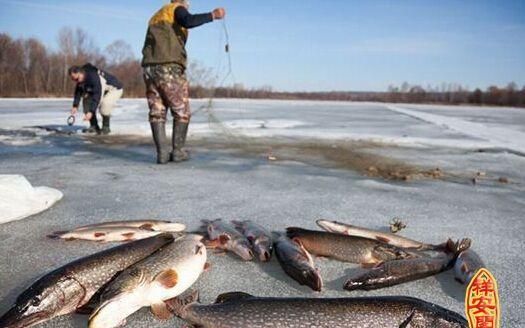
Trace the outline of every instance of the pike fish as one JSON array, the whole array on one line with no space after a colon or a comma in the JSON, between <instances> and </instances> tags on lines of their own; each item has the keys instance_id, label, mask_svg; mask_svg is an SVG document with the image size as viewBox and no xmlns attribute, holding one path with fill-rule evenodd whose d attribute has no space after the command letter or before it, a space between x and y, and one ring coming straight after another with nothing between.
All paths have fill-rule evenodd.
<instances>
[{"instance_id":1,"label":"pike fish","mask_svg":"<svg viewBox=\"0 0 525 328\"><path fill-rule=\"evenodd\" d=\"M332 258L342 261L361 264L367 266L373 266L386 261L399 259L419 257L420 255L416 253L407 251L401 248L387 244L381 241L373 240L361 237L351 236L321 231L306 230L301 228L292 227L287 229L287 236L292 239L300 242L307 251L315 255Z\"/></svg>"},{"instance_id":2,"label":"pike fish","mask_svg":"<svg viewBox=\"0 0 525 328\"><path fill-rule=\"evenodd\" d=\"M350 276L344 284L344 289L351 291L354 290L372 290L391 286L428 277L450 269L453 265L455 260L460 253L469 248L471 243L470 239L464 239L455 243L450 239L447 244L447 253L431 258L421 258L397 260L385 262L376 267L371 269L364 273L358 273Z\"/></svg>"},{"instance_id":3,"label":"pike fish","mask_svg":"<svg viewBox=\"0 0 525 328\"><path fill-rule=\"evenodd\" d=\"M150 255L166 244L173 242L172 234L163 234L157 236L108 249L90 256L76 260L43 276L17 298L14 306L0 318L0 328L16 328L29 327L46 321L58 316L69 314L83 307L97 291L121 271Z\"/></svg>"},{"instance_id":4,"label":"pike fish","mask_svg":"<svg viewBox=\"0 0 525 328\"><path fill-rule=\"evenodd\" d=\"M328 298L264 298L238 292L221 294L213 305L204 305L197 302L199 296L195 293L185 298L178 298L167 301L168 306L175 315L196 327L209 328L236 328L240 327L261 328L302 328L306 327L319 328L403 328L407 327L428 328L468 328L467 321L461 315L434 304L416 298L406 297Z\"/></svg>"},{"instance_id":5,"label":"pike fish","mask_svg":"<svg viewBox=\"0 0 525 328\"><path fill-rule=\"evenodd\" d=\"M184 231L187 227L183 224L164 220L128 220L126 221L116 221L104 222L95 224L87 225L76 228L71 231L77 231L87 229L98 228L119 227L123 227L140 228L145 230L149 230L165 232L180 232Z\"/></svg>"},{"instance_id":6,"label":"pike fish","mask_svg":"<svg viewBox=\"0 0 525 328\"><path fill-rule=\"evenodd\" d=\"M398 247L419 250L433 250L439 248L439 246L432 245L413 240L391 233L383 232L347 224L335 221L321 220L317 220L316 223L323 229L329 232L352 236L361 237L376 240Z\"/></svg>"},{"instance_id":7,"label":"pike fish","mask_svg":"<svg viewBox=\"0 0 525 328\"><path fill-rule=\"evenodd\" d=\"M179 295L191 286L197 280L204 269L206 261L206 248L201 241L202 237L195 235L187 235L162 248L149 257L125 270L114 280L108 286L101 296L101 305L94 311L89 320L88 328L108 328L117 327L124 324L127 317L141 308L149 305L153 314L160 319L167 319L172 316L166 307L164 301Z\"/></svg>"},{"instance_id":8,"label":"pike fish","mask_svg":"<svg viewBox=\"0 0 525 328\"><path fill-rule=\"evenodd\" d=\"M457 258L454 267L455 275L455 279L461 283L468 285L478 270L486 266L480 257L474 250L468 249L468 250L461 252Z\"/></svg>"},{"instance_id":9,"label":"pike fish","mask_svg":"<svg viewBox=\"0 0 525 328\"><path fill-rule=\"evenodd\" d=\"M319 271L316 267L311 256L299 242L292 241L287 237L283 235L278 235L275 239L274 245L277 258L281 266L286 273L300 284L308 286L315 291L322 291L323 283Z\"/></svg>"},{"instance_id":10,"label":"pike fish","mask_svg":"<svg viewBox=\"0 0 525 328\"><path fill-rule=\"evenodd\" d=\"M236 228L247 238L250 243L255 254L259 259L261 261L266 262L270 260L273 249L272 234L263 227L257 224L250 220L246 220L244 221L232 221Z\"/></svg>"},{"instance_id":11,"label":"pike fish","mask_svg":"<svg viewBox=\"0 0 525 328\"><path fill-rule=\"evenodd\" d=\"M249 261L253 259L253 254L248 239L241 234L233 225L220 219L217 219L212 221L202 220L208 234L209 240L206 245L209 247L230 251L236 254L244 260Z\"/></svg>"},{"instance_id":12,"label":"pike fish","mask_svg":"<svg viewBox=\"0 0 525 328\"><path fill-rule=\"evenodd\" d=\"M120 242L138 240L158 235L164 232L161 231L147 230L141 228L131 227L93 227L91 228L84 228L80 230L76 230L64 232L55 232L47 237L54 239L63 239L67 241L80 240L84 240L102 242Z\"/></svg>"}]
</instances>

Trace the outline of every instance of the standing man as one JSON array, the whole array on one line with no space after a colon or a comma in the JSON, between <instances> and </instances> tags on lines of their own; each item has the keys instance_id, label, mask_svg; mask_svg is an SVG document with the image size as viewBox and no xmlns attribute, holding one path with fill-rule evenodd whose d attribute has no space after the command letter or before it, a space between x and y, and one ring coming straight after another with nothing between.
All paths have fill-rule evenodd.
<instances>
[{"instance_id":1,"label":"standing man","mask_svg":"<svg viewBox=\"0 0 525 328\"><path fill-rule=\"evenodd\" d=\"M90 121L90 127L82 131L85 133L110 134L110 118L112 110L118 99L120 99L123 93L123 85L116 77L106 72L101 70L89 63L82 66L71 66L68 71L71 80L77 83L74 96L73 106L71 112L74 117L78 111L78 107L82 98L83 102L84 121ZM103 121L102 131L99 127L97 119L97 110L99 106Z\"/></svg>"},{"instance_id":2,"label":"standing man","mask_svg":"<svg viewBox=\"0 0 525 328\"><path fill-rule=\"evenodd\" d=\"M188 11L189 3L185 0L171 0L171 3L161 8L150 20L143 51L143 58L142 65L144 69L144 77L149 110L149 120L157 152L157 163L164 164L169 161L180 162L188 159L188 155L184 149L185 142L191 115L189 104L189 88L185 73L187 62L187 55L185 47L188 36L188 29L196 27L215 20L224 18L226 11L222 8L218 8L209 13L192 15ZM169 108L174 118L172 140L172 149L167 149L165 126L167 115L167 108Z\"/></svg>"}]
</instances>

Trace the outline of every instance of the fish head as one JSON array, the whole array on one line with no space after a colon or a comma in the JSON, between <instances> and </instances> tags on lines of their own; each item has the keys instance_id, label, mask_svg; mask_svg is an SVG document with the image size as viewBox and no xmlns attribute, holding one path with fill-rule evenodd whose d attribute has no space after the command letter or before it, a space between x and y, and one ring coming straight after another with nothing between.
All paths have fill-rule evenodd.
<instances>
[{"instance_id":1,"label":"fish head","mask_svg":"<svg viewBox=\"0 0 525 328\"><path fill-rule=\"evenodd\" d=\"M309 286L312 290L320 292L322 290L323 284L321 276L318 269L309 266L303 265L299 265L301 266L296 266L292 267L289 273L294 279L302 285Z\"/></svg>"},{"instance_id":2,"label":"fish head","mask_svg":"<svg viewBox=\"0 0 525 328\"><path fill-rule=\"evenodd\" d=\"M14 306L0 318L0 327L7 328L16 328L29 327L45 321L62 314L68 313L74 310L84 297L84 292L79 292L78 284L77 280L66 278L64 279L53 279L39 280L19 296ZM67 298L67 304L65 303Z\"/></svg>"},{"instance_id":3,"label":"fish head","mask_svg":"<svg viewBox=\"0 0 525 328\"><path fill-rule=\"evenodd\" d=\"M271 255L273 251L273 244L271 240L269 239L256 239L253 243L253 250L256 255L259 259L260 261L265 262L269 261L271 259Z\"/></svg>"},{"instance_id":4,"label":"fish head","mask_svg":"<svg viewBox=\"0 0 525 328\"><path fill-rule=\"evenodd\" d=\"M252 249L251 251L251 246L248 240L244 238L238 238L230 241L231 243L230 247L233 252L240 256L243 260L248 261L252 260L254 256Z\"/></svg>"}]
</instances>

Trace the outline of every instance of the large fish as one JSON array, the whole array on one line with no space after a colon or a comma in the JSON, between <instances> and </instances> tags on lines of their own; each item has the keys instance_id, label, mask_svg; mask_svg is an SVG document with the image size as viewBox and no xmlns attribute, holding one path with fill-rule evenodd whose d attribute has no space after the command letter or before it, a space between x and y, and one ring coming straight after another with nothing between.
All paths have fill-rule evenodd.
<instances>
[{"instance_id":1,"label":"large fish","mask_svg":"<svg viewBox=\"0 0 525 328\"><path fill-rule=\"evenodd\" d=\"M266 262L270 260L273 248L272 234L263 227L257 224L250 220L243 221L231 221L236 227L248 240L251 244L253 250L260 261Z\"/></svg>"},{"instance_id":2,"label":"large fish","mask_svg":"<svg viewBox=\"0 0 525 328\"><path fill-rule=\"evenodd\" d=\"M206 248L201 241L202 237L195 235L187 235L164 247L149 257L125 270L113 281L109 285L101 296L101 305L94 311L89 320L89 328L109 328L121 326L127 317L141 308L149 305L154 315L161 319L168 319L171 315L163 301L178 296L191 286L198 278L204 269L206 261Z\"/></svg>"},{"instance_id":3,"label":"large fish","mask_svg":"<svg viewBox=\"0 0 525 328\"><path fill-rule=\"evenodd\" d=\"M117 274L126 268L150 255L166 244L173 242L172 234L164 234L154 237L122 245L79 259L49 273L38 280L18 297L14 306L0 318L0 328L16 328L29 327L48 320L55 317L72 313L87 304L94 294Z\"/></svg>"},{"instance_id":4,"label":"large fish","mask_svg":"<svg viewBox=\"0 0 525 328\"><path fill-rule=\"evenodd\" d=\"M253 259L253 253L248 239L241 234L233 225L220 219L217 219L212 221L202 220L208 234L209 240L206 245L210 247L221 249L233 252L239 256L244 260L249 261Z\"/></svg>"},{"instance_id":5,"label":"large fish","mask_svg":"<svg viewBox=\"0 0 525 328\"><path fill-rule=\"evenodd\" d=\"M67 241L80 240L84 240L102 242L120 242L137 240L155 236L162 233L161 231L147 230L141 228L131 227L94 227L90 228L84 228L80 230L76 230L63 232L57 231L47 237L54 239L63 239Z\"/></svg>"},{"instance_id":6,"label":"large fish","mask_svg":"<svg viewBox=\"0 0 525 328\"><path fill-rule=\"evenodd\" d=\"M116 221L104 222L95 224L87 225L76 228L71 231L76 231L86 229L98 228L117 227L129 227L140 228L145 230L149 230L167 232L180 232L184 231L187 227L183 224L164 220L127 220L125 221Z\"/></svg>"},{"instance_id":7,"label":"large fish","mask_svg":"<svg viewBox=\"0 0 525 328\"><path fill-rule=\"evenodd\" d=\"M262 298L238 292L220 295L215 303L210 305L203 305L197 302L198 294L193 294L185 298L178 298L167 301L168 306L174 314L196 327L207 328L236 328L240 327L261 328L355 328L403 328L407 327L420 328L467 328L467 322L461 315L434 304L410 297L336 298Z\"/></svg>"},{"instance_id":8,"label":"large fish","mask_svg":"<svg viewBox=\"0 0 525 328\"><path fill-rule=\"evenodd\" d=\"M319 271L316 267L311 256L299 242L292 241L287 237L283 235L278 235L275 239L274 245L277 258L284 271L301 285L307 285L315 291L321 291L323 284Z\"/></svg>"},{"instance_id":9,"label":"large fish","mask_svg":"<svg viewBox=\"0 0 525 328\"><path fill-rule=\"evenodd\" d=\"M419 257L420 255L416 253L407 251L398 247L387 244L383 242L360 237L351 236L321 231L315 231L292 227L287 229L287 234L289 238L299 241L307 251L315 255L333 258L342 261L361 264L368 266L373 266L385 261L399 259Z\"/></svg>"},{"instance_id":10,"label":"large fish","mask_svg":"<svg viewBox=\"0 0 525 328\"><path fill-rule=\"evenodd\" d=\"M469 284L471 280L479 269L485 267L485 264L477 253L470 249L461 252L457 258L454 266L455 276L456 280L463 284Z\"/></svg>"},{"instance_id":11,"label":"large fish","mask_svg":"<svg viewBox=\"0 0 525 328\"><path fill-rule=\"evenodd\" d=\"M451 268L457 256L463 251L469 248L471 243L470 239L464 239L456 243L449 240L447 253L431 258L421 258L397 260L385 262L376 267L369 270L364 273L358 273L350 275L344 285L345 290L372 290L391 286L428 277L447 270Z\"/></svg>"},{"instance_id":12,"label":"large fish","mask_svg":"<svg viewBox=\"0 0 525 328\"><path fill-rule=\"evenodd\" d=\"M433 250L438 248L441 246L432 245L413 240L391 233L383 232L347 224L335 221L321 220L317 220L316 223L323 229L329 232L377 240L391 245L403 248L409 248L419 250Z\"/></svg>"}]
</instances>

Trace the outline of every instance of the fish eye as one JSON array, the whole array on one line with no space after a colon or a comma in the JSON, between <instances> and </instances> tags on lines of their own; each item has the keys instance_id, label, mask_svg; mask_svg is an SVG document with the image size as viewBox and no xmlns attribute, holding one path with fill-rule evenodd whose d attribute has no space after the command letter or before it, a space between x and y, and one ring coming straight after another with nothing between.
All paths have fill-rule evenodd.
<instances>
[{"instance_id":1,"label":"fish eye","mask_svg":"<svg viewBox=\"0 0 525 328\"><path fill-rule=\"evenodd\" d=\"M308 277L309 276L309 272L307 271L302 271L302 273L304 277Z\"/></svg>"},{"instance_id":2,"label":"fish eye","mask_svg":"<svg viewBox=\"0 0 525 328\"><path fill-rule=\"evenodd\" d=\"M30 305L36 307L40 305L41 301L42 300L38 297L34 297L35 298L32 298L30 303L32 304Z\"/></svg>"}]
</instances>

